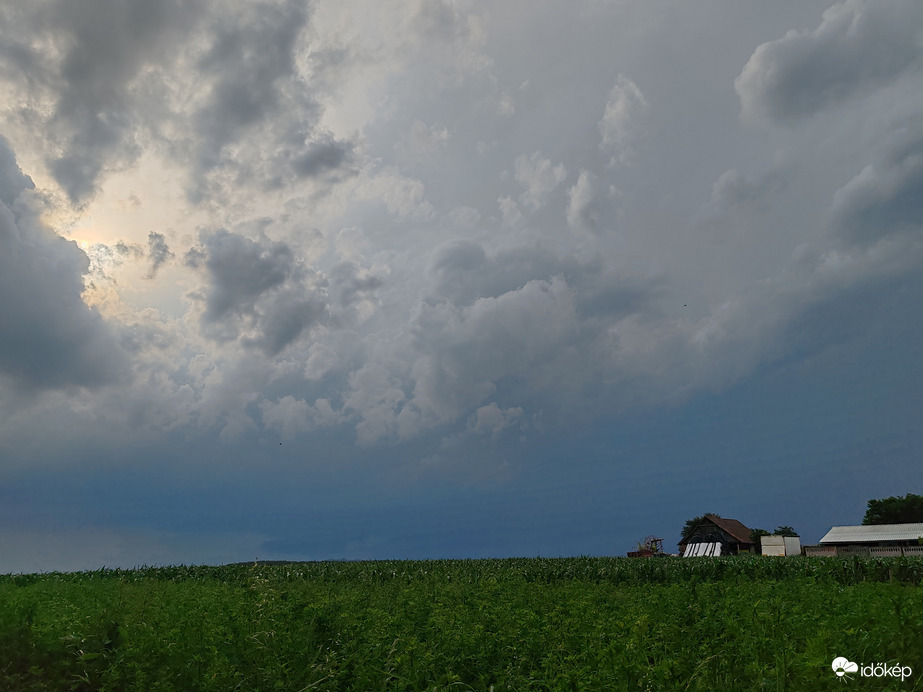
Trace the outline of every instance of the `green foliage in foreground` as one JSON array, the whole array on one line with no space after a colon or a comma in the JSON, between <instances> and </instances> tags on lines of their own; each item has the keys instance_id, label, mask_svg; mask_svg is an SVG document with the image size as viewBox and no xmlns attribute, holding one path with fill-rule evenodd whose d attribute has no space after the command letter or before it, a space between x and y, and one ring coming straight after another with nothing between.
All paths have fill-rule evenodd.
<instances>
[{"instance_id":1,"label":"green foliage in foreground","mask_svg":"<svg viewBox=\"0 0 923 692\"><path fill-rule=\"evenodd\" d=\"M842 689L829 664L838 655L862 663L887 662L913 666L914 674L909 680L852 680L854 686L879 689L923 689L923 597L923 559L735 558L657 559L597 558L446 561L405 561L105 570L89 573L0 576L0 690L389 690L393 689L558 690L807 690Z\"/></svg>"}]
</instances>

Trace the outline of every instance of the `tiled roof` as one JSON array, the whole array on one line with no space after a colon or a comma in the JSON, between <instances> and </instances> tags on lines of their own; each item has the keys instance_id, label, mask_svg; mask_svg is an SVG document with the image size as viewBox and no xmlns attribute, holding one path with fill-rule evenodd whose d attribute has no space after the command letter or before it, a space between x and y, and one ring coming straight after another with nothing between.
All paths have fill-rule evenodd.
<instances>
[{"instance_id":1,"label":"tiled roof","mask_svg":"<svg viewBox=\"0 0 923 692\"><path fill-rule=\"evenodd\" d=\"M734 519L723 518L715 515L706 515L703 521L710 521L734 538L741 544L752 545L750 537L751 530L740 522ZM684 545L688 543L688 539L683 538L678 545Z\"/></svg>"},{"instance_id":2,"label":"tiled roof","mask_svg":"<svg viewBox=\"0 0 923 692\"><path fill-rule=\"evenodd\" d=\"M750 534L751 530L740 522L734 519L730 519L714 516L706 517L741 543L751 544Z\"/></svg>"},{"instance_id":3,"label":"tiled roof","mask_svg":"<svg viewBox=\"0 0 923 692\"><path fill-rule=\"evenodd\" d=\"M845 543L856 543L886 541L898 541L917 540L923 536L923 523L907 523L902 524L865 525L855 526L835 526L820 540L820 544Z\"/></svg>"}]
</instances>

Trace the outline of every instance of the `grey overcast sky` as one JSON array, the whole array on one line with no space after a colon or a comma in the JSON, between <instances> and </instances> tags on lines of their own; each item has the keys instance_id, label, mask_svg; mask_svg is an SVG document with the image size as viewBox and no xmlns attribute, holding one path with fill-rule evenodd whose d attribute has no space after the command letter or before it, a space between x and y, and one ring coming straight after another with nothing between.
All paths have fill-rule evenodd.
<instances>
[{"instance_id":1,"label":"grey overcast sky","mask_svg":"<svg viewBox=\"0 0 923 692\"><path fill-rule=\"evenodd\" d=\"M33 0L0 8L0 572L268 559L333 559L622 554L650 533L674 547L685 519L710 511L765 529L791 524L811 543L835 524L860 523L868 498L923 491L923 319L923 4L910 0L743 3L734 1L478 0Z\"/></svg>"}]
</instances>

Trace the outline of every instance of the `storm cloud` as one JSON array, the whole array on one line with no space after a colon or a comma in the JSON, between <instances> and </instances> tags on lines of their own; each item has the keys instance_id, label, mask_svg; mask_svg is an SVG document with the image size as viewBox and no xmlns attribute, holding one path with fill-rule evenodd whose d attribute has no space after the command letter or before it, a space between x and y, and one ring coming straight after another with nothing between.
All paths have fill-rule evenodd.
<instances>
[{"instance_id":1,"label":"storm cloud","mask_svg":"<svg viewBox=\"0 0 923 692\"><path fill-rule=\"evenodd\" d=\"M4 335L0 347L0 372L26 391L79 387L93 388L116 382L125 374L126 360L113 331L95 310L87 306L82 299L84 277L89 270L89 258L74 242L63 239L44 225L21 193L34 188L31 179L23 175L8 144L0 138L0 182L0 250L0 323Z\"/></svg>"},{"instance_id":2,"label":"storm cloud","mask_svg":"<svg viewBox=\"0 0 923 692\"><path fill-rule=\"evenodd\" d=\"M919 39L919 27L923 19L923 8L911 0L900 0L885 3L868 0L849 0L832 6L824 12L822 23L813 31L790 30L782 38L759 45L735 82L744 119L753 122L784 123L813 114L886 84L907 70L920 68L922 51Z\"/></svg>"},{"instance_id":3,"label":"storm cloud","mask_svg":"<svg viewBox=\"0 0 923 692\"><path fill-rule=\"evenodd\" d=\"M316 286L308 285L315 278L309 270L298 263L291 248L283 242L273 241L264 236L256 240L224 230L204 234L201 245L187 252L186 263L191 267L204 269L207 281L204 291L205 308L200 319L205 333L220 341L236 340L258 346L268 355L276 355L312 326L322 323L327 313L325 293Z\"/></svg>"},{"instance_id":4,"label":"storm cloud","mask_svg":"<svg viewBox=\"0 0 923 692\"><path fill-rule=\"evenodd\" d=\"M865 493L900 494L919 481L919 362L923 208L923 77L918 3L812 0L780 6L756 3L476 2L237 0L40 0L0 7L0 128L9 144L0 146L0 379L0 496L0 512L38 544L56 546L57 531L80 515L103 557L117 534L167 560L183 559L204 541L227 547L228 561L271 557L413 557L622 551L650 532L665 535L705 508L763 526L790 524L813 536L833 522L851 523ZM502 522L483 507L512 507L501 539L481 540Z\"/></svg>"},{"instance_id":5,"label":"storm cloud","mask_svg":"<svg viewBox=\"0 0 923 692\"><path fill-rule=\"evenodd\" d=\"M835 193L831 210L835 231L851 242L862 244L871 244L880 239L904 232L919 234L923 229L923 132L901 132L899 139L877 162L868 165Z\"/></svg>"},{"instance_id":6,"label":"storm cloud","mask_svg":"<svg viewBox=\"0 0 923 692\"><path fill-rule=\"evenodd\" d=\"M130 165L141 151L146 119L155 106L152 101L163 94L159 79L174 62L179 42L196 23L202 4L163 0L141 3L113 0L101 2L31 2L27 10L9 14L8 36L36 37L59 44L61 51L46 51L23 39L9 39L2 52L19 71L14 80L31 98L22 98L23 113L34 124L41 123L50 144L46 153L49 169L74 203L84 202L96 192L99 178L107 171Z\"/></svg>"},{"instance_id":7,"label":"storm cloud","mask_svg":"<svg viewBox=\"0 0 923 692\"><path fill-rule=\"evenodd\" d=\"M257 186L278 187L280 166L297 178L328 175L346 163L352 144L334 138L317 127L322 110L313 99L309 75L301 74L297 62L301 36L310 18L309 7L300 1L228 5L200 0L194 2L111 0L101 3L50 0L30 4L27 10L8 13L9 35L38 36L63 47L61 52L43 51L35 43L9 38L0 45L9 80L18 93L21 123L40 123L47 134L45 153L46 166L74 204L86 204L98 191L102 178L132 165L152 145L187 164L187 193L196 201L222 194L229 179L253 178Z\"/></svg>"}]
</instances>

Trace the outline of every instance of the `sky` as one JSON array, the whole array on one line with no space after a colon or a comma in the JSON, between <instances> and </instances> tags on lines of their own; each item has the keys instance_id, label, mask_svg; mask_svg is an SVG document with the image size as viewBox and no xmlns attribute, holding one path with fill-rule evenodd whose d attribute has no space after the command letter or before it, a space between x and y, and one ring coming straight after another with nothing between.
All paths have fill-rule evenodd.
<instances>
[{"instance_id":1,"label":"sky","mask_svg":"<svg viewBox=\"0 0 923 692\"><path fill-rule=\"evenodd\" d=\"M0 573L269 560L621 555L652 534L673 551L685 520L710 511L765 530L788 524L813 544L833 525L860 524L868 499L923 491L923 5L915 0L763 3L614 0L265 0L36 0L0 5L0 466Z\"/></svg>"}]
</instances>

